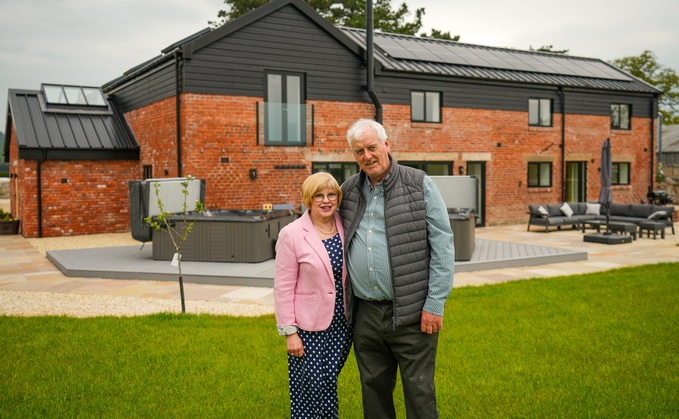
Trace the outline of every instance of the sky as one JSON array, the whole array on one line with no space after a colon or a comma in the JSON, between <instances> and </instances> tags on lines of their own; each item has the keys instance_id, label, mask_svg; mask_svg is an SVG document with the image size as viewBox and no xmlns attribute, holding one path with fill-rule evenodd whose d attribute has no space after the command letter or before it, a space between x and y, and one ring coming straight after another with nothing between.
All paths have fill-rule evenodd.
<instances>
[{"instance_id":1,"label":"sky","mask_svg":"<svg viewBox=\"0 0 679 419\"><path fill-rule=\"evenodd\" d=\"M42 83L100 86L118 77L131 68L158 55L167 46L207 27L210 20L217 20L217 11L226 7L222 0L0 0L0 131L4 133L7 110L7 93L9 88L39 90ZM654 52L660 64L679 72L679 0L571 0L553 3L542 0L482 0L466 1L444 0L391 0L392 9L405 2L412 11L424 6L423 30L434 28L460 36L460 42L525 50L551 44L555 50L569 49L569 55L607 60L638 55L647 50Z\"/></svg>"}]
</instances>

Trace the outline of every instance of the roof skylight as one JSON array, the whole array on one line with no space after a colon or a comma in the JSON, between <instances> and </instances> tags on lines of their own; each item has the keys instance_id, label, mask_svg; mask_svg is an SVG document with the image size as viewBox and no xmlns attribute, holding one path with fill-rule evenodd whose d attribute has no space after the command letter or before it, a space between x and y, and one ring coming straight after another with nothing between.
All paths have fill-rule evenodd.
<instances>
[{"instance_id":1,"label":"roof skylight","mask_svg":"<svg viewBox=\"0 0 679 419\"><path fill-rule=\"evenodd\" d=\"M107 105L102 92L100 88L94 87L71 86L59 85L43 84L42 87L46 102L50 104L76 105L85 106L105 106Z\"/></svg>"}]
</instances>

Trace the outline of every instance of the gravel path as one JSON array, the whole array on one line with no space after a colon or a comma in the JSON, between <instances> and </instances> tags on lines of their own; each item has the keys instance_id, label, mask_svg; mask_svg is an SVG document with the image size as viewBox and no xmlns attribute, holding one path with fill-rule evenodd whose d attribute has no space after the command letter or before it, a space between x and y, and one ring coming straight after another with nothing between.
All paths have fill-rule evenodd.
<instances>
[{"instance_id":1,"label":"gravel path","mask_svg":"<svg viewBox=\"0 0 679 419\"><path fill-rule=\"evenodd\" d=\"M137 246L141 247L142 243L132 238L131 233L111 233L107 234L101 234L59 237L35 238L29 238L26 240L44 256L48 250L59 250L95 248L104 247L129 246Z\"/></svg>"},{"instance_id":2,"label":"gravel path","mask_svg":"<svg viewBox=\"0 0 679 419\"><path fill-rule=\"evenodd\" d=\"M116 296L54 293L21 291L0 291L0 315L21 316L66 316L79 318L105 316L125 317L145 315L159 313L181 313L181 301L173 300L154 298L120 297ZM208 301L185 300L186 313L238 316L244 317L265 315L273 312L273 308L265 305L228 303Z\"/></svg>"},{"instance_id":3,"label":"gravel path","mask_svg":"<svg viewBox=\"0 0 679 419\"><path fill-rule=\"evenodd\" d=\"M56 292L45 292L0 290L0 315L25 316L63 315L77 318L100 316L110 316L123 317L145 315L164 312L181 313L181 303L179 299L170 299L147 297L123 297L119 296ZM44 256L48 250L62 250L67 249L141 245L138 241L134 240L129 233L116 233L84 236L45 238L32 238L26 240ZM193 300L186 299L185 304L187 313L238 316L259 316L273 313L273 306L250 303L246 304L215 301Z\"/></svg>"}]
</instances>

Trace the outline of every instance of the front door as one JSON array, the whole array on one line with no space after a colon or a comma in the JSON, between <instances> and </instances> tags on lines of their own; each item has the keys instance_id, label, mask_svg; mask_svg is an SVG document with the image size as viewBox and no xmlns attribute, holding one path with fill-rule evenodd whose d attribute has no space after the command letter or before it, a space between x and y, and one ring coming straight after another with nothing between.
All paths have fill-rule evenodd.
<instances>
[{"instance_id":1,"label":"front door","mask_svg":"<svg viewBox=\"0 0 679 419\"><path fill-rule=\"evenodd\" d=\"M480 162L467 162L467 175L476 177L478 181L477 202L478 214L476 214L476 225L481 226L485 225L485 197L486 181L485 177L486 167L486 163L482 161Z\"/></svg>"},{"instance_id":2,"label":"front door","mask_svg":"<svg viewBox=\"0 0 679 419\"><path fill-rule=\"evenodd\" d=\"M587 163L583 160L578 162L567 162L566 169L566 202L586 202L586 167Z\"/></svg>"}]
</instances>

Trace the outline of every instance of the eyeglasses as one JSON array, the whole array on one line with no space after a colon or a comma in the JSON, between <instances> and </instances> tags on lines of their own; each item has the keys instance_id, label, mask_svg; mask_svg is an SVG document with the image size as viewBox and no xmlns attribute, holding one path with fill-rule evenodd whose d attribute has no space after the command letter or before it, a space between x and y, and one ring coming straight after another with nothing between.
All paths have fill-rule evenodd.
<instances>
[{"instance_id":1,"label":"eyeglasses","mask_svg":"<svg viewBox=\"0 0 679 419\"><path fill-rule=\"evenodd\" d=\"M319 203L323 202L326 197L328 201L333 202L337 201L338 197L338 193L331 192L326 195L319 193L312 196L313 201L317 203Z\"/></svg>"}]
</instances>

